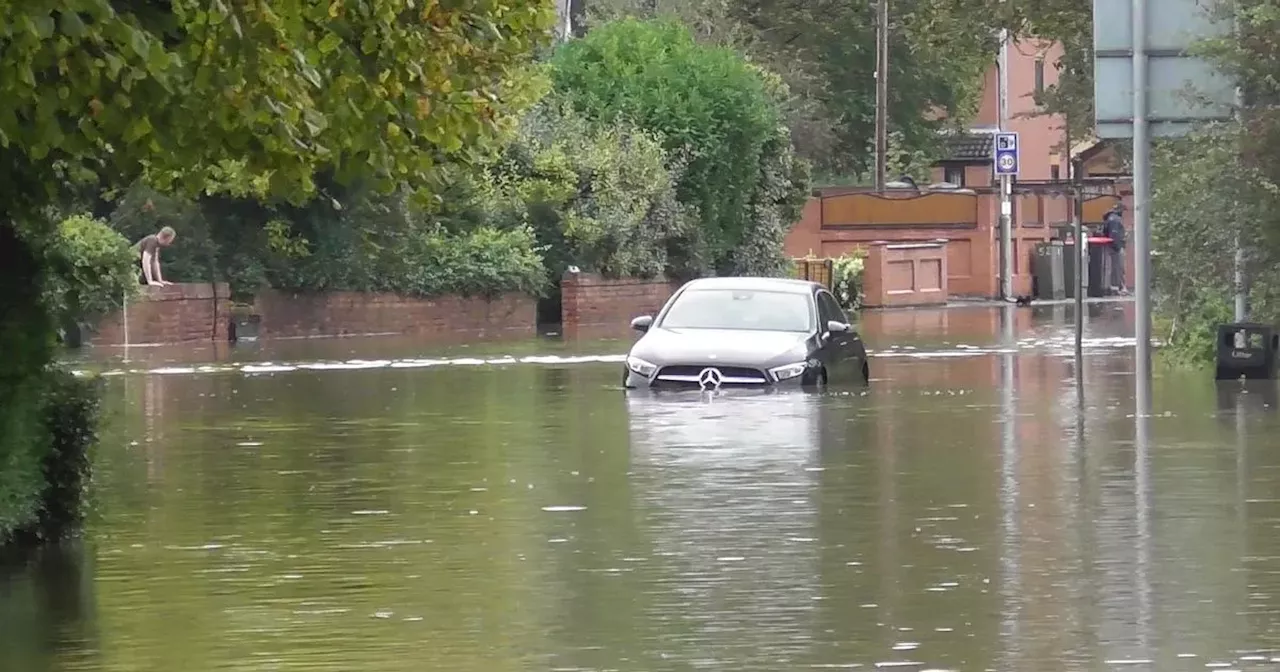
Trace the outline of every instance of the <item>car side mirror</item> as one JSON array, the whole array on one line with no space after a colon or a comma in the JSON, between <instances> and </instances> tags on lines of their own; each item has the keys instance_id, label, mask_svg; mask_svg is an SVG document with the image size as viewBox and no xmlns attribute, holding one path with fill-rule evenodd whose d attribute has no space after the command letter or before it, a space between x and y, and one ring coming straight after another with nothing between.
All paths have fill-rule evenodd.
<instances>
[{"instance_id":1,"label":"car side mirror","mask_svg":"<svg viewBox=\"0 0 1280 672\"><path fill-rule=\"evenodd\" d=\"M827 331L832 334L843 333L847 333L850 329L850 325L834 320L827 321Z\"/></svg>"},{"instance_id":2,"label":"car side mirror","mask_svg":"<svg viewBox=\"0 0 1280 672\"><path fill-rule=\"evenodd\" d=\"M644 316L640 316L633 319L630 324L632 329L642 332L647 332L653 324L653 317L648 315Z\"/></svg>"}]
</instances>

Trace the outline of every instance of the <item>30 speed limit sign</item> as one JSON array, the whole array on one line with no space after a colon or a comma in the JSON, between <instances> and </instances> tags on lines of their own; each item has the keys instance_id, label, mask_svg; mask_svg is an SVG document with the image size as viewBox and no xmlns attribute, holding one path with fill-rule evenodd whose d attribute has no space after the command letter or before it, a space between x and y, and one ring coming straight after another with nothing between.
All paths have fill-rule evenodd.
<instances>
[{"instance_id":1,"label":"30 speed limit sign","mask_svg":"<svg viewBox=\"0 0 1280 672\"><path fill-rule=\"evenodd\" d=\"M1019 157L1018 148L1018 134L1013 132L995 133L994 142L994 171L997 176L1016 176L1018 172Z\"/></svg>"}]
</instances>

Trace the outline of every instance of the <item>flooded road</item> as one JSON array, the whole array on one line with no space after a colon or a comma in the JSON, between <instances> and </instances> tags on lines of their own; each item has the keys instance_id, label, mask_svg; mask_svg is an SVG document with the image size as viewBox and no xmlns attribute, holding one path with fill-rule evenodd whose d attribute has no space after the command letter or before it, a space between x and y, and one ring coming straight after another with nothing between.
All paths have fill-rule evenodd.
<instances>
[{"instance_id":1,"label":"flooded road","mask_svg":"<svg viewBox=\"0 0 1280 672\"><path fill-rule=\"evenodd\" d=\"M1157 374L1151 418L1134 418L1130 305L1090 305L1083 405L1076 393L1069 306L1014 310L1006 330L999 310L978 308L869 314L861 327L873 355L870 388L762 396L628 395L616 387L625 341L572 345L537 343L427 352L410 343L369 339L264 344L214 352L151 352L82 364L109 374L108 426L97 459L96 510L83 539L0 571L0 671L389 670L393 671L934 669L939 670L1274 670L1280 662L1280 436L1274 386L1214 385L1208 373Z\"/></svg>"}]
</instances>

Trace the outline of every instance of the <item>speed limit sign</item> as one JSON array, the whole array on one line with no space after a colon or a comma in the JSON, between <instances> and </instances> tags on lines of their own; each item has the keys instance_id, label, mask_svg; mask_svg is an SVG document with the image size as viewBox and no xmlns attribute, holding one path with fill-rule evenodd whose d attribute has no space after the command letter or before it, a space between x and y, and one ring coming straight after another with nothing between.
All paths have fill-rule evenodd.
<instances>
[{"instance_id":1,"label":"speed limit sign","mask_svg":"<svg viewBox=\"0 0 1280 672\"><path fill-rule=\"evenodd\" d=\"M1013 132L1001 132L995 134L993 155L994 161L994 170L997 176L1016 176L1018 172L1019 157L1018 146L1018 134Z\"/></svg>"}]
</instances>

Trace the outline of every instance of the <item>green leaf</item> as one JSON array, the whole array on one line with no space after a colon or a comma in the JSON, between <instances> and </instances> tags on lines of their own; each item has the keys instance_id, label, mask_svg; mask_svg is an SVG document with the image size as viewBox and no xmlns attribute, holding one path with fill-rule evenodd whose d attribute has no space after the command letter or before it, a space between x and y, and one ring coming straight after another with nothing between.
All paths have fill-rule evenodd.
<instances>
[{"instance_id":1,"label":"green leaf","mask_svg":"<svg viewBox=\"0 0 1280 672\"><path fill-rule=\"evenodd\" d=\"M55 22L52 16L46 14L32 17L32 20L36 35L43 40L47 40L53 36L55 29Z\"/></svg>"},{"instance_id":2,"label":"green leaf","mask_svg":"<svg viewBox=\"0 0 1280 672\"><path fill-rule=\"evenodd\" d=\"M148 116L143 115L136 118L129 126L124 134L124 139L128 142L136 142L154 131Z\"/></svg>"},{"instance_id":3,"label":"green leaf","mask_svg":"<svg viewBox=\"0 0 1280 672\"><path fill-rule=\"evenodd\" d=\"M146 32L140 29L129 27L129 44L134 53L139 57L145 59L148 54L151 40Z\"/></svg>"},{"instance_id":4,"label":"green leaf","mask_svg":"<svg viewBox=\"0 0 1280 672\"><path fill-rule=\"evenodd\" d=\"M337 34L330 32L324 35L320 40L317 45L318 50L323 54L328 55L340 47L343 41Z\"/></svg>"},{"instance_id":5,"label":"green leaf","mask_svg":"<svg viewBox=\"0 0 1280 672\"><path fill-rule=\"evenodd\" d=\"M60 15L60 19L61 31L66 35L72 38L78 39L84 35L86 30L85 26L77 11L63 10Z\"/></svg>"}]
</instances>

